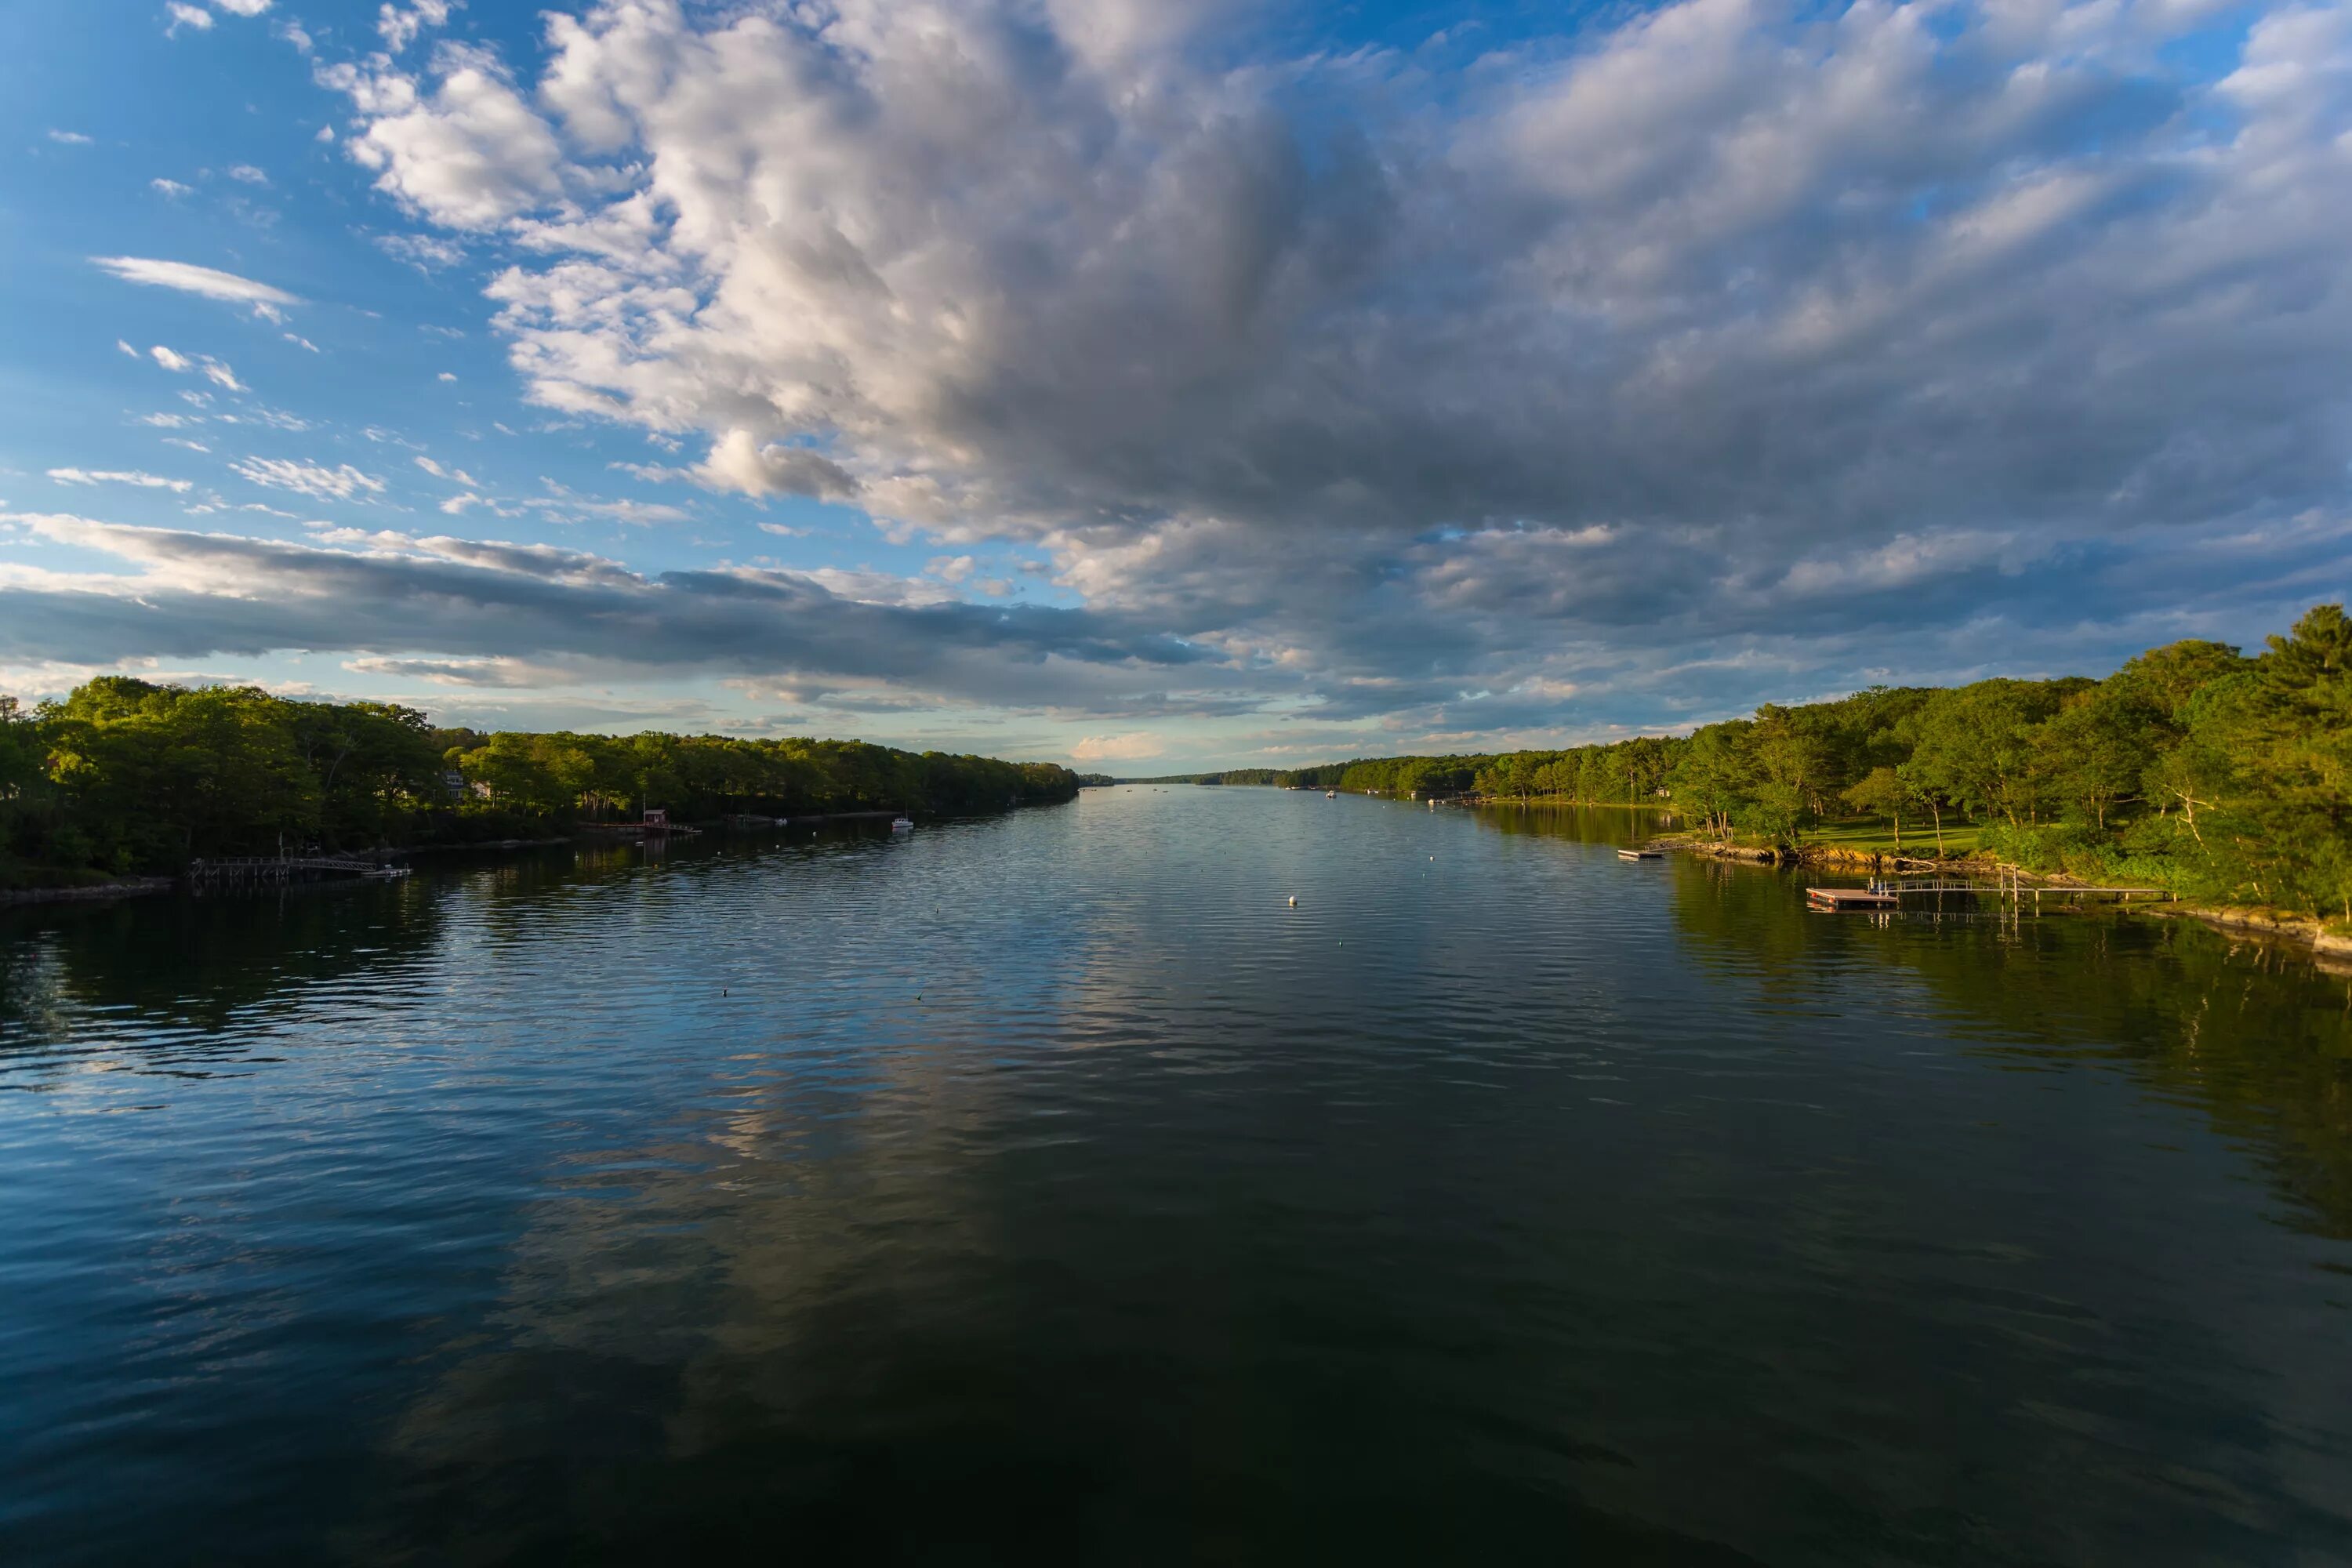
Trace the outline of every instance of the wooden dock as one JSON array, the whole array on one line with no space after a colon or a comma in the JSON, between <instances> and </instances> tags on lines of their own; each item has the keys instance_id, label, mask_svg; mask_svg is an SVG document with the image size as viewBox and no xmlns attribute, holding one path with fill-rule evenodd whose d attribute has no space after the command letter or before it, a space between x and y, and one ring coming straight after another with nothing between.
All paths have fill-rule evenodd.
<instances>
[{"instance_id":1,"label":"wooden dock","mask_svg":"<svg viewBox=\"0 0 2352 1568\"><path fill-rule=\"evenodd\" d=\"M2136 898L2168 900L2176 895L2158 889L2092 887L2051 883L2027 883L2011 870L1994 882L1938 877L1901 878L1874 880L1865 888L1808 888L1808 905L1824 911L1900 909L1902 898L1910 896L1958 894L1994 898L2022 908L2030 896L2033 910L2040 911L2044 901L2078 903L2088 899L2111 898L2126 903Z\"/></svg>"},{"instance_id":2,"label":"wooden dock","mask_svg":"<svg viewBox=\"0 0 2352 1568\"><path fill-rule=\"evenodd\" d=\"M267 858L222 858L192 861L183 877L192 889L204 889L276 885L328 877L382 879L407 875L406 868L387 866L352 857L318 856Z\"/></svg>"},{"instance_id":3,"label":"wooden dock","mask_svg":"<svg viewBox=\"0 0 2352 1568\"><path fill-rule=\"evenodd\" d=\"M1868 889L1836 888L1816 888L1807 889L1808 904L1815 909L1832 912L1863 910L1887 910L1899 908L1899 900L1893 894Z\"/></svg>"},{"instance_id":4,"label":"wooden dock","mask_svg":"<svg viewBox=\"0 0 2352 1568\"><path fill-rule=\"evenodd\" d=\"M1646 848L1621 848L1616 852L1619 859L1632 861L1659 859L1664 858L1663 851Z\"/></svg>"}]
</instances>

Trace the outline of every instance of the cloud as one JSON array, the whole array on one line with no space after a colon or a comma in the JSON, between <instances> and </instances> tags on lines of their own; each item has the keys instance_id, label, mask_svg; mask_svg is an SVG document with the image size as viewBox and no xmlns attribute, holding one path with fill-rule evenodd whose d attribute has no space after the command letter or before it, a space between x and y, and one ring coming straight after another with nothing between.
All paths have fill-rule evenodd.
<instances>
[{"instance_id":1,"label":"cloud","mask_svg":"<svg viewBox=\"0 0 2352 1568\"><path fill-rule=\"evenodd\" d=\"M367 120L365 131L345 143L352 159L379 174L375 186L406 207L448 227L484 230L562 196L562 153L552 132L518 93L494 56L469 47L445 43L434 57L438 88L425 91L415 79L391 68L340 64L320 71L322 83L349 94Z\"/></svg>"},{"instance_id":2,"label":"cloud","mask_svg":"<svg viewBox=\"0 0 2352 1568\"><path fill-rule=\"evenodd\" d=\"M551 479L541 479L551 494L531 503L551 518L573 521L596 518L629 523L646 524L686 521L691 515L679 508L656 503L645 503L625 499L605 500L580 496Z\"/></svg>"},{"instance_id":3,"label":"cloud","mask_svg":"<svg viewBox=\"0 0 2352 1568\"><path fill-rule=\"evenodd\" d=\"M69 145L93 145L93 138L82 133L52 128L46 132L47 138L53 142Z\"/></svg>"},{"instance_id":4,"label":"cloud","mask_svg":"<svg viewBox=\"0 0 2352 1568\"><path fill-rule=\"evenodd\" d=\"M47 477L60 483L76 485L119 484L139 488L169 489L176 493L185 493L193 488L192 481L164 478L141 471L100 470L86 470L76 468L58 468L47 470Z\"/></svg>"},{"instance_id":5,"label":"cloud","mask_svg":"<svg viewBox=\"0 0 2352 1568\"><path fill-rule=\"evenodd\" d=\"M417 44L438 7L383 8L383 55L319 71L351 104L354 156L436 243L504 260L485 291L526 395L567 420L616 422L704 455L629 471L755 498L796 494L858 504L919 555L1038 558L1087 613L1171 636L1223 672L1213 695L1310 720L1461 734L1589 724L1859 682L1865 668L1941 674L1991 661L2095 668L2138 637L2202 626L2242 640L2297 595L2341 593L2352 426L2352 11L2277 6L2221 30L2200 5L1845 6L1706 0L1611 10L1476 57L1305 46L1283 58L1213 7L1027 0L711 6L635 0L554 14L522 74L478 46ZM885 591L842 577L836 599Z\"/></svg>"},{"instance_id":6,"label":"cloud","mask_svg":"<svg viewBox=\"0 0 2352 1568\"><path fill-rule=\"evenodd\" d=\"M175 36L180 28L184 26L199 31L206 31L214 26L214 18L210 13L183 0L168 0L164 10L171 19L166 28L166 36Z\"/></svg>"},{"instance_id":7,"label":"cloud","mask_svg":"<svg viewBox=\"0 0 2352 1568\"><path fill-rule=\"evenodd\" d=\"M226 363L210 356L185 356L164 345L155 345L148 352L155 363L166 370L179 374L198 369L207 380L227 391L241 392L247 390ZM136 356L136 351L118 340L118 347Z\"/></svg>"},{"instance_id":8,"label":"cloud","mask_svg":"<svg viewBox=\"0 0 2352 1568\"><path fill-rule=\"evenodd\" d=\"M383 493L385 482L344 463L332 468L297 460L253 457L230 465L236 472L256 485L289 490L321 500L350 500Z\"/></svg>"},{"instance_id":9,"label":"cloud","mask_svg":"<svg viewBox=\"0 0 2352 1568\"><path fill-rule=\"evenodd\" d=\"M213 4L225 12L248 18L258 16L270 9L273 0L212 0Z\"/></svg>"},{"instance_id":10,"label":"cloud","mask_svg":"<svg viewBox=\"0 0 2352 1568\"><path fill-rule=\"evenodd\" d=\"M477 488L479 482L462 468L446 468L429 457L420 455L414 458L415 465L432 476L460 484L469 489Z\"/></svg>"},{"instance_id":11,"label":"cloud","mask_svg":"<svg viewBox=\"0 0 2352 1568\"><path fill-rule=\"evenodd\" d=\"M733 490L755 497L782 494L818 497L845 497L856 493L856 482L836 463L814 451L780 445L761 446L749 430L739 428L728 431L714 445L696 476L712 488Z\"/></svg>"},{"instance_id":12,"label":"cloud","mask_svg":"<svg viewBox=\"0 0 2352 1568\"><path fill-rule=\"evenodd\" d=\"M281 289L223 271L189 263L128 257L93 257L91 261L121 279L140 285L166 288L220 301L251 306L256 314L276 321L281 308L300 303L298 298Z\"/></svg>"},{"instance_id":13,"label":"cloud","mask_svg":"<svg viewBox=\"0 0 2352 1568\"><path fill-rule=\"evenodd\" d=\"M443 384L456 383L458 378L452 373L443 372L438 374L436 379Z\"/></svg>"},{"instance_id":14,"label":"cloud","mask_svg":"<svg viewBox=\"0 0 2352 1568\"><path fill-rule=\"evenodd\" d=\"M446 25L451 11L463 0L418 0L404 9L387 1L380 5L377 30L390 53L398 54L423 30Z\"/></svg>"},{"instance_id":15,"label":"cloud","mask_svg":"<svg viewBox=\"0 0 2352 1568\"><path fill-rule=\"evenodd\" d=\"M441 659L370 656L348 660L343 667L356 672L450 687L505 689L527 689L563 683L569 673L561 668L511 658Z\"/></svg>"},{"instance_id":16,"label":"cloud","mask_svg":"<svg viewBox=\"0 0 2352 1568\"><path fill-rule=\"evenodd\" d=\"M388 255L423 272L428 273L459 264L467 258L465 247L451 240L416 234L387 234L374 237L374 243Z\"/></svg>"},{"instance_id":17,"label":"cloud","mask_svg":"<svg viewBox=\"0 0 2352 1568\"><path fill-rule=\"evenodd\" d=\"M150 181L150 187L159 194L174 200L191 194L193 187L164 177L157 177Z\"/></svg>"},{"instance_id":18,"label":"cloud","mask_svg":"<svg viewBox=\"0 0 2352 1568\"><path fill-rule=\"evenodd\" d=\"M1123 734L1086 736L1071 746L1069 755L1076 762L1133 761L1162 755L1166 748L1165 740L1149 731Z\"/></svg>"},{"instance_id":19,"label":"cloud","mask_svg":"<svg viewBox=\"0 0 2352 1568\"><path fill-rule=\"evenodd\" d=\"M230 166L226 172L230 178L243 183L259 186L268 186L270 183L267 173L255 165L241 163Z\"/></svg>"},{"instance_id":20,"label":"cloud","mask_svg":"<svg viewBox=\"0 0 2352 1568\"><path fill-rule=\"evenodd\" d=\"M447 673L487 660L524 660L555 666L625 656L631 668L874 680L982 704L1118 706L1121 693L1148 692L1198 663L1194 652L1154 631L1081 610L852 600L809 574L748 571L637 574L602 557L541 545L338 530L308 545L124 525L67 515L21 513L10 519L48 542L119 561L120 574L54 574L21 567L0 578L0 660L100 661L194 658L199 647L236 658L298 649L354 658L428 658Z\"/></svg>"}]
</instances>

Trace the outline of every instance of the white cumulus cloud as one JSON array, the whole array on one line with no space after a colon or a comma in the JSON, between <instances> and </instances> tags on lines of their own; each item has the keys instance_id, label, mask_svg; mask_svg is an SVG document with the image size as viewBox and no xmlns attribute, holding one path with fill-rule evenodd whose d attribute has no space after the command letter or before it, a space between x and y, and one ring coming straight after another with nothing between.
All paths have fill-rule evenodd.
<instances>
[{"instance_id":1,"label":"white cumulus cloud","mask_svg":"<svg viewBox=\"0 0 2352 1568\"><path fill-rule=\"evenodd\" d=\"M387 49L395 54L402 52L422 30L446 25L451 11L463 0L416 0L404 9L386 0L379 8L377 30Z\"/></svg>"},{"instance_id":2,"label":"white cumulus cloud","mask_svg":"<svg viewBox=\"0 0 2352 1568\"><path fill-rule=\"evenodd\" d=\"M426 90L416 79L390 69L370 71L345 64L320 73L323 80L350 93L368 119L366 129L345 142L352 158L378 174L377 187L415 212L461 231L487 229L562 196L564 163L559 143L548 125L530 108L493 57L478 49L445 44L435 56L437 86Z\"/></svg>"}]
</instances>

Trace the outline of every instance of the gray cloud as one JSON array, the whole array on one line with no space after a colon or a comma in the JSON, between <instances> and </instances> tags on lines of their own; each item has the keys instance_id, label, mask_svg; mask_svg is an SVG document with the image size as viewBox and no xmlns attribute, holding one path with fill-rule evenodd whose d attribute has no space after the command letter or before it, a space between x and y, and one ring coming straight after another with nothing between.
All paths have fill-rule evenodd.
<instances>
[{"instance_id":1,"label":"gray cloud","mask_svg":"<svg viewBox=\"0 0 2352 1568\"><path fill-rule=\"evenodd\" d=\"M2198 73L2171 62L2212 14L2176 0L1939 10L1686 0L1430 74L1423 61L1352 50L1234 65L1213 7L845 1L824 9L615 0L551 20L535 80L473 48L444 47L425 71L376 59L322 70L367 123L350 144L391 196L453 230L503 237L518 258L489 288L516 368L542 405L703 442L700 463L660 473L719 488L851 499L892 528L942 542L1030 541L1091 608L1073 620L962 605L862 606L811 584L709 573L594 592L660 598L646 658L676 637L718 664L778 658L780 626L834 627L787 658L931 689L957 647L1097 665L1181 638L1231 675L1202 703L1254 698L1327 718L1502 728L1675 715L1871 678L2072 658L2095 669L2149 636L2207 628L2242 639L2345 582L2352 383L2352 11L2281 7L2255 19L2232 69ZM1083 682L1053 694L1116 708L1138 694Z\"/></svg>"},{"instance_id":2,"label":"gray cloud","mask_svg":"<svg viewBox=\"0 0 2352 1568\"><path fill-rule=\"evenodd\" d=\"M1026 707L1114 705L1124 689L1165 684L1171 670L1202 663L1198 652L1148 627L1095 612L1028 606L883 603L842 596L812 576L773 572L680 572L644 577L602 557L545 546L334 530L315 545L121 525L68 516L32 515L16 521L47 541L110 555L134 569L118 577L18 573L6 588L7 615L0 619L0 662L110 663L126 659L257 655L291 650L354 653L390 662L358 667L433 681L499 685L501 671L526 661L553 674L568 662L671 673L751 672L862 678L913 685L955 700Z\"/></svg>"}]
</instances>

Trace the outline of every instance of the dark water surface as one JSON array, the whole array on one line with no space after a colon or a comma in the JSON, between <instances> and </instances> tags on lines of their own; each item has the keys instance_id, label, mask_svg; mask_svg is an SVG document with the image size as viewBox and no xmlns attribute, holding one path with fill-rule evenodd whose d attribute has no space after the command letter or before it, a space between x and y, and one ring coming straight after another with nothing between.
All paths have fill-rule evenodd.
<instances>
[{"instance_id":1,"label":"dark water surface","mask_svg":"<svg viewBox=\"0 0 2352 1568\"><path fill-rule=\"evenodd\" d=\"M1259 790L1128 788L1057 807L916 832L551 856L276 898L20 913L0 924L0 1558L11 1563L673 1561L688 1554L938 1562L2331 1563L2352 1555L2352 982L2159 921L1808 915L1790 879L1746 868L1616 860L1630 814L1470 814Z\"/></svg>"}]
</instances>

